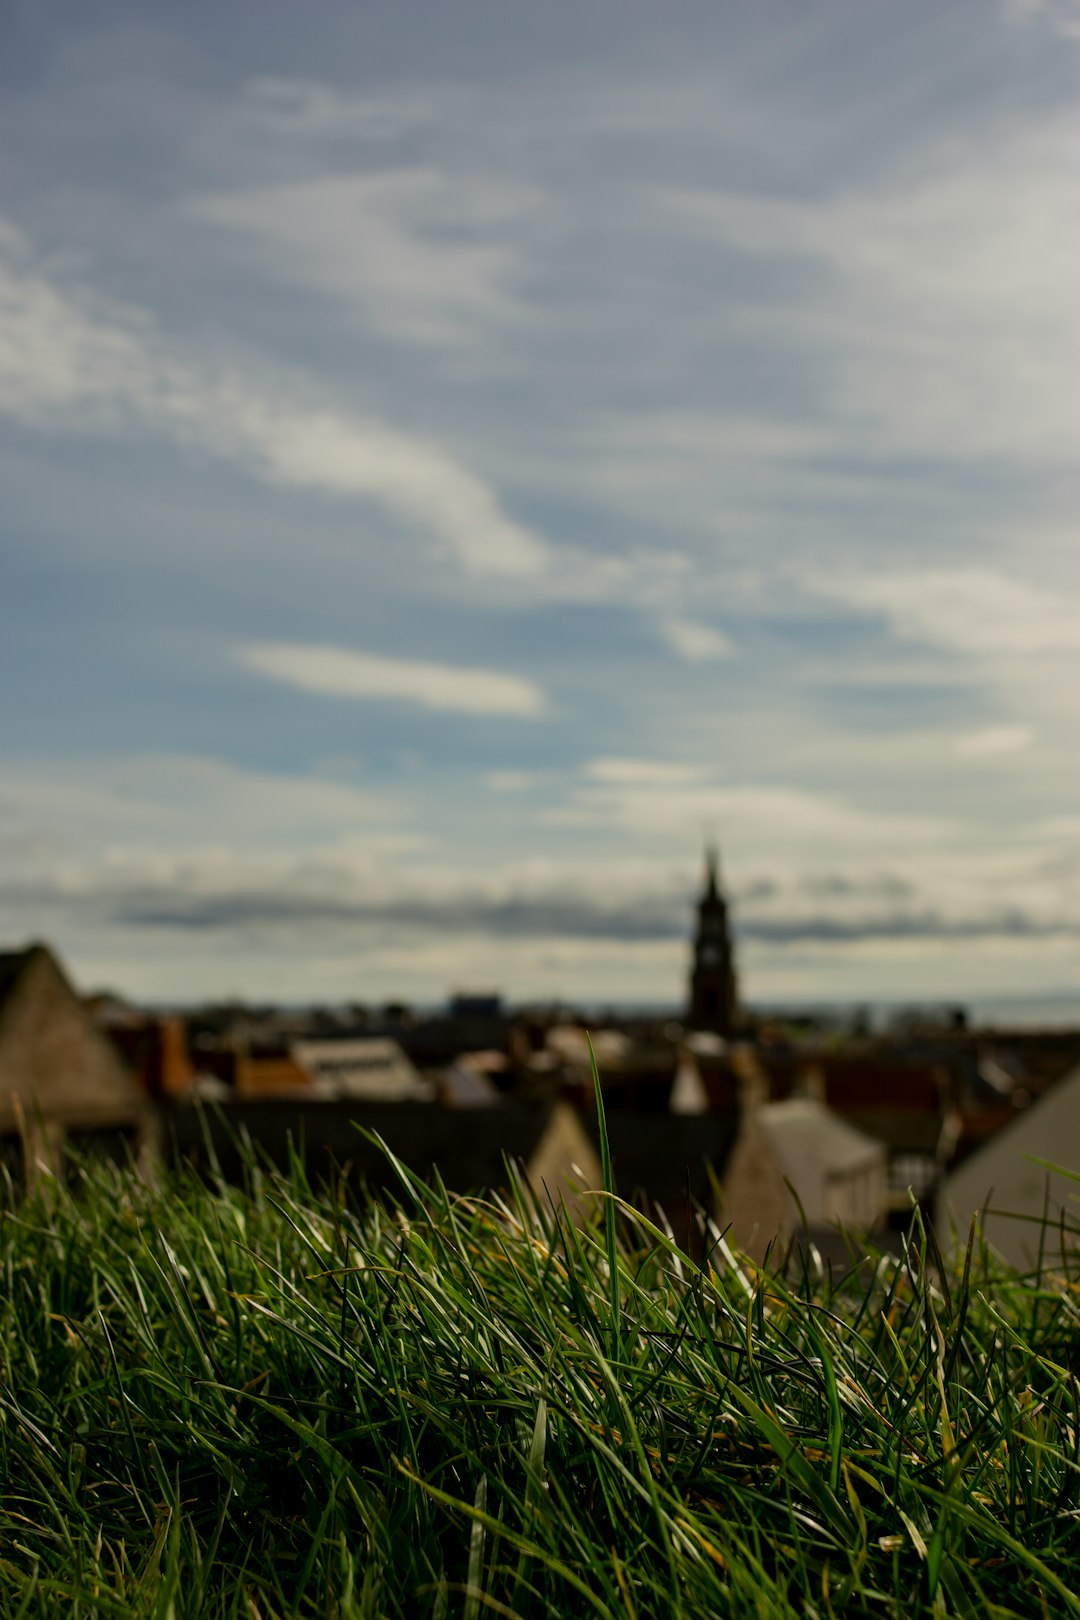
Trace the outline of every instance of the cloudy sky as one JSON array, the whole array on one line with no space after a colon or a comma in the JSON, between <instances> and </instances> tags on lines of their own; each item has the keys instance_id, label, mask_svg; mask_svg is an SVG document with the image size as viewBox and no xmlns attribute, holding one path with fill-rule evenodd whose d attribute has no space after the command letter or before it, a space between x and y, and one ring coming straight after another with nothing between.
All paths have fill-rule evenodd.
<instances>
[{"instance_id":1,"label":"cloudy sky","mask_svg":"<svg viewBox=\"0 0 1080 1620\"><path fill-rule=\"evenodd\" d=\"M494 0L147 4L6 0L0 32L0 938L55 942L80 981L172 1001L205 995L434 1000L454 988L498 987L512 997L678 1001L704 839L719 838L750 1000L975 996L1080 988L1080 5L1071 2L746 5L615 0L551 7Z\"/></svg>"}]
</instances>

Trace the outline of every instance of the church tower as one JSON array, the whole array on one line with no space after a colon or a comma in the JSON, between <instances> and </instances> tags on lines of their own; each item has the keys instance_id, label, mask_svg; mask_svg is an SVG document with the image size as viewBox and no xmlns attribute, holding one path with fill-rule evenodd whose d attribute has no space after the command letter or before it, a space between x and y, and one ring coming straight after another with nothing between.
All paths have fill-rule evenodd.
<instances>
[{"instance_id":1,"label":"church tower","mask_svg":"<svg viewBox=\"0 0 1080 1620\"><path fill-rule=\"evenodd\" d=\"M726 1038L732 1034L737 1020L738 1008L737 987L727 905L718 882L718 856L715 848L710 846L706 854L706 888L699 902L687 1022L692 1029L712 1031Z\"/></svg>"}]
</instances>

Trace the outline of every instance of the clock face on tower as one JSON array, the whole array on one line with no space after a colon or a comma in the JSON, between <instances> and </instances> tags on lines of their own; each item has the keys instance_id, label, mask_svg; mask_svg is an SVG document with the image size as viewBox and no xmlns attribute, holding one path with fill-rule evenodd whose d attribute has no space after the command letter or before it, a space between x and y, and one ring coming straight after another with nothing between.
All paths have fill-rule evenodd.
<instances>
[{"instance_id":1,"label":"clock face on tower","mask_svg":"<svg viewBox=\"0 0 1080 1620\"><path fill-rule=\"evenodd\" d=\"M714 967L718 965L720 960L720 952L717 945L709 944L702 947L700 954L700 961L703 967Z\"/></svg>"}]
</instances>

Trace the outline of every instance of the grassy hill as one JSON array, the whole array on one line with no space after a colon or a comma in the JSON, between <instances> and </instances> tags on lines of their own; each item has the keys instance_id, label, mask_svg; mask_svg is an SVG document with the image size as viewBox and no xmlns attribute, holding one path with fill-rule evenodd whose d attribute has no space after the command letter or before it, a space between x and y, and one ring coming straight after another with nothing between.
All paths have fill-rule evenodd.
<instances>
[{"instance_id":1,"label":"grassy hill","mask_svg":"<svg viewBox=\"0 0 1080 1620\"><path fill-rule=\"evenodd\" d=\"M397 1208L362 1208L252 1165L243 1190L176 1175L150 1189L125 1172L86 1167L70 1191L50 1182L0 1215L0 1612L8 1616L270 1616L597 1617L1080 1615L1080 1277L1011 1274L973 1244L963 1268L938 1267L918 1226L902 1259L875 1256L841 1276L823 1272L811 1254L761 1272L717 1241L704 1270L602 1195L592 1224L580 1232L526 1199L456 1200L402 1176Z\"/></svg>"}]
</instances>

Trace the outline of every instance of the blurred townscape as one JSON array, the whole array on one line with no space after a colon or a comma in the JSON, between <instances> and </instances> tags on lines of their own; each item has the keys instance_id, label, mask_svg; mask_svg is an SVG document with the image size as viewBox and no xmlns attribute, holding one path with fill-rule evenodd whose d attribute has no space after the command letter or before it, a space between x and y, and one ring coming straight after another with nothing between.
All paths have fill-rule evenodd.
<instances>
[{"instance_id":1,"label":"blurred townscape","mask_svg":"<svg viewBox=\"0 0 1080 1620\"><path fill-rule=\"evenodd\" d=\"M506 1190L510 1164L536 1196L584 1209L601 1181L595 1057L620 1193L699 1253L722 1232L754 1254L808 1231L824 1252L842 1228L892 1242L915 1216L962 1245L974 1211L1018 1258L1080 1164L1079 484L1075 406L1080 340L1080 14L1075 0L870 8L839 0L782 9L685 0L677 26L652 0L515 9L493 0L407 5L172 4L18 3L0 8L0 971L0 1154L14 1194L43 1174L77 1180L83 1151L237 1177L247 1139L273 1164L299 1154L315 1178L393 1191L395 1164L458 1189Z\"/></svg>"},{"instance_id":2,"label":"blurred townscape","mask_svg":"<svg viewBox=\"0 0 1080 1620\"><path fill-rule=\"evenodd\" d=\"M247 1142L282 1169L298 1156L315 1178L393 1191L400 1165L460 1192L518 1188L578 1211L602 1183L594 1060L620 1194L694 1252L723 1235L760 1259L771 1244L805 1236L832 1255L870 1234L885 1242L908 1228L916 1211L942 1234L963 1233L994 1190L995 1208L1038 1219L1049 1196L1048 1166L1075 1141L1080 1114L1080 1030L972 1026L963 1007L898 1016L877 1030L865 1015L759 1015L740 998L733 932L715 850L709 849L695 912L689 904L686 999L676 1017L633 1015L547 1004L508 1006L498 993L457 992L437 1011L356 1002L299 1009L232 1001L172 1011L141 1007L111 990L80 995L47 943L0 953L0 1156L11 1196L42 1175L75 1176L85 1154L138 1162L149 1175L163 1162L186 1156L214 1175L239 1176ZM994 1241L1023 1258L1026 1230L1014 1222L996 1227Z\"/></svg>"}]
</instances>

